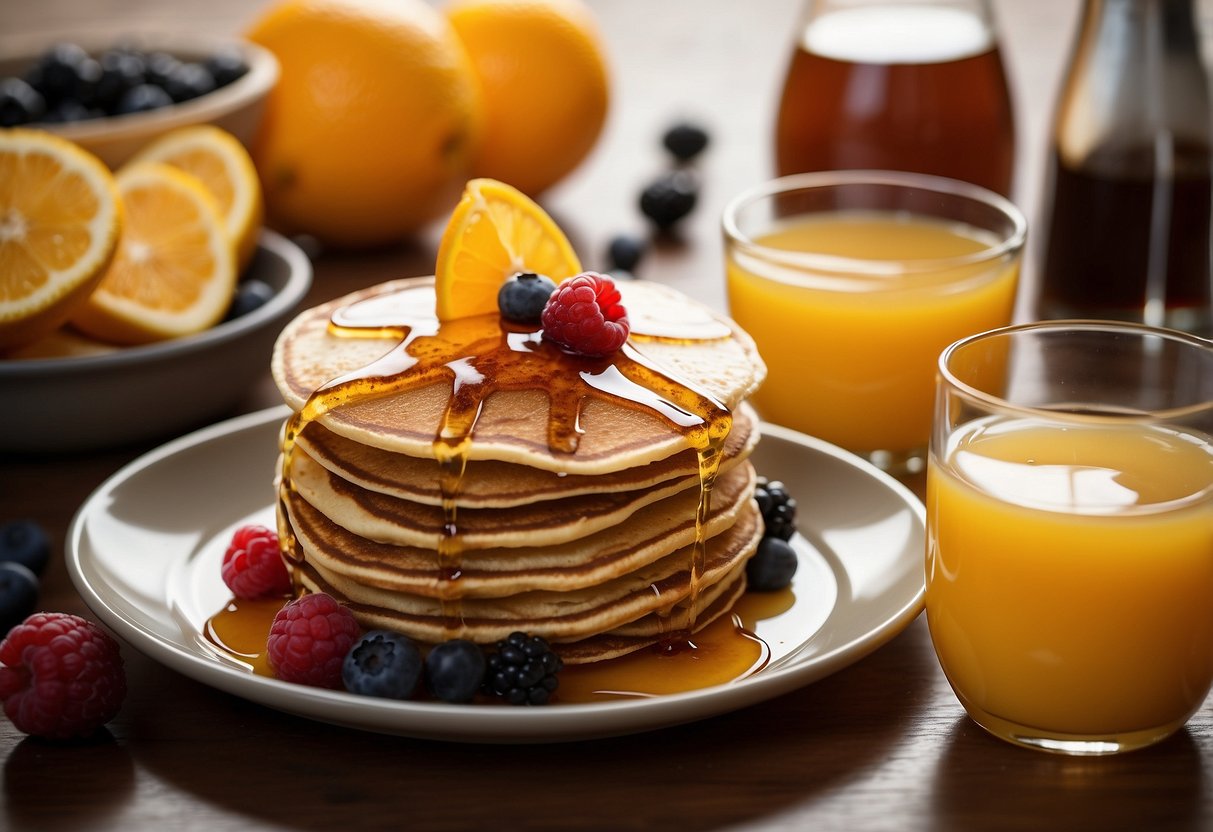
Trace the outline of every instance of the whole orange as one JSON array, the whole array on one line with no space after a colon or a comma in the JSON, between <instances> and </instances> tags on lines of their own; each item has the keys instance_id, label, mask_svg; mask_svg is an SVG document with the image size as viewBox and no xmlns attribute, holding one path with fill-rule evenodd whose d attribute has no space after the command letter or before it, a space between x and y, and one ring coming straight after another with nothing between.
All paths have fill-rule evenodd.
<instances>
[{"instance_id":1,"label":"whole orange","mask_svg":"<svg viewBox=\"0 0 1213 832\"><path fill-rule=\"evenodd\" d=\"M575 169L593 148L604 125L609 105L609 75L603 46L592 11L579 0L453 0L444 10L465 46L480 81L484 108L486 137L472 163L473 175L499 179L534 197Z\"/></svg>"},{"instance_id":2,"label":"whole orange","mask_svg":"<svg viewBox=\"0 0 1213 832\"><path fill-rule=\"evenodd\" d=\"M466 52L447 20L422 0L283 0L273 5L249 28L246 37L274 52L280 64L280 80L267 98L265 116L250 149L261 179L270 223L289 233L306 232L333 246L356 247L397 241L455 206L481 130L479 94Z\"/></svg>"}]
</instances>

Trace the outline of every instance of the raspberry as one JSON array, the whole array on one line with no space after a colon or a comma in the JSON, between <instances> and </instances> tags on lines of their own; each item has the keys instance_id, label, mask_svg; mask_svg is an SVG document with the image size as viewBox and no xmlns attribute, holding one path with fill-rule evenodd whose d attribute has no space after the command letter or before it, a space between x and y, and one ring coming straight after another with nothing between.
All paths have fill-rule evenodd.
<instances>
[{"instance_id":1,"label":"raspberry","mask_svg":"<svg viewBox=\"0 0 1213 832\"><path fill-rule=\"evenodd\" d=\"M585 272L560 284L552 294L543 310L541 320L545 336L568 350L589 356L603 356L620 348L628 337L629 327L626 310L621 304L621 296L610 277L593 272Z\"/></svg>"},{"instance_id":2,"label":"raspberry","mask_svg":"<svg viewBox=\"0 0 1213 832\"><path fill-rule=\"evenodd\" d=\"M221 569L223 581L238 599L250 600L288 594L292 588L289 574L280 553L279 540L276 533L264 526L248 525L237 529L225 553Z\"/></svg>"},{"instance_id":3,"label":"raspberry","mask_svg":"<svg viewBox=\"0 0 1213 832\"><path fill-rule=\"evenodd\" d=\"M326 593L313 593L289 602L275 615L267 642L267 651L270 664L279 678L285 681L317 687L342 689L342 669L345 656L359 639L360 627L350 611Z\"/></svg>"},{"instance_id":4,"label":"raspberry","mask_svg":"<svg viewBox=\"0 0 1213 832\"><path fill-rule=\"evenodd\" d=\"M78 616L60 613L36 613L14 628L0 645L0 699L12 724L25 733L49 739L68 739L88 737L116 715L126 694L126 681L123 663L117 642L98 626Z\"/></svg>"}]
</instances>

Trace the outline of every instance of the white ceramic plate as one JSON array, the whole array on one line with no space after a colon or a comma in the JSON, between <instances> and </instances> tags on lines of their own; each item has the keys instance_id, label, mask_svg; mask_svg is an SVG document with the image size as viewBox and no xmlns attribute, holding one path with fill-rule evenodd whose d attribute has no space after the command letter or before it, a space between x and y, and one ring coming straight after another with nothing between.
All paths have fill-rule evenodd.
<instances>
[{"instance_id":1,"label":"white ceramic plate","mask_svg":"<svg viewBox=\"0 0 1213 832\"><path fill-rule=\"evenodd\" d=\"M277 433L287 410L275 408L230 420L183 437L137 459L105 482L80 508L68 533L67 562L73 581L94 613L135 647L185 675L228 692L277 709L326 722L410 737L475 742L540 742L576 740L638 732L706 718L767 700L822 678L860 659L898 634L919 614L923 603L924 509L908 489L862 460L831 445L776 426L766 425L753 462L761 475L784 481L799 503L800 534L795 540L800 556L794 611L759 623L759 635L772 647L771 662L758 673L739 681L687 693L598 703L515 708L381 700L290 684L256 675L216 654L201 637L201 627L230 597L219 576L222 554L234 528L248 522L273 525L273 470L277 454Z\"/></svg>"}]
</instances>

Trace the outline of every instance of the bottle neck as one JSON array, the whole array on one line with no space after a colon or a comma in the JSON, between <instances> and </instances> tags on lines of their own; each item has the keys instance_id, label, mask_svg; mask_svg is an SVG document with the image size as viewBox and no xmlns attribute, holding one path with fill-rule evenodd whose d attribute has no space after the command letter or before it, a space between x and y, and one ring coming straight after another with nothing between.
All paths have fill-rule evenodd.
<instances>
[{"instance_id":1,"label":"bottle neck","mask_svg":"<svg viewBox=\"0 0 1213 832\"><path fill-rule=\"evenodd\" d=\"M1116 147L1135 148L1153 146L1164 133L1170 141L1208 146L1210 131L1210 108L1206 70L1202 62L1192 0L1085 0L1082 17L1056 114L1054 137L1058 152L1072 164L1097 154L1115 152Z\"/></svg>"}]
</instances>

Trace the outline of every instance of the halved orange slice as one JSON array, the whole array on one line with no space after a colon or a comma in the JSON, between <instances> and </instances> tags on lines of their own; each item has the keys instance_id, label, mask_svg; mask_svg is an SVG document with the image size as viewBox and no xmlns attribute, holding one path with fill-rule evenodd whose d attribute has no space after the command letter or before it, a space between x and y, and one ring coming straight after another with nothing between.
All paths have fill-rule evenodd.
<instances>
[{"instance_id":1,"label":"halved orange slice","mask_svg":"<svg viewBox=\"0 0 1213 832\"><path fill-rule=\"evenodd\" d=\"M247 265L255 250L264 214L263 196L256 169L248 151L233 135L213 125L197 125L170 131L140 151L130 162L156 161L165 163L196 176L214 197L224 218L226 229L236 248L238 270Z\"/></svg>"},{"instance_id":2,"label":"halved orange slice","mask_svg":"<svg viewBox=\"0 0 1213 832\"><path fill-rule=\"evenodd\" d=\"M42 131L22 129L0 130L0 349L5 350L33 342L60 326L99 282L115 251L122 223L122 209L115 182L108 168L96 157L71 142Z\"/></svg>"},{"instance_id":3,"label":"halved orange slice","mask_svg":"<svg viewBox=\"0 0 1213 832\"><path fill-rule=\"evenodd\" d=\"M496 180L482 178L469 181L442 235L435 267L437 303L436 310L439 321L497 312L497 292L503 283L517 272L532 272L545 275L558 283L581 272L580 262L563 232L542 208L518 189Z\"/></svg>"},{"instance_id":4,"label":"halved orange slice","mask_svg":"<svg viewBox=\"0 0 1213 832\"><path fill-rule=\"evenodd\" d=\"M144 162L124 167L115 177L127 217L117 254L99 285L70 318L72 325L98 339L121 344L145 343L196 333L220 321L231 301L236 281L234 251L215 200L197 178L162 163Z\"/></svg>"}]
</instances>

